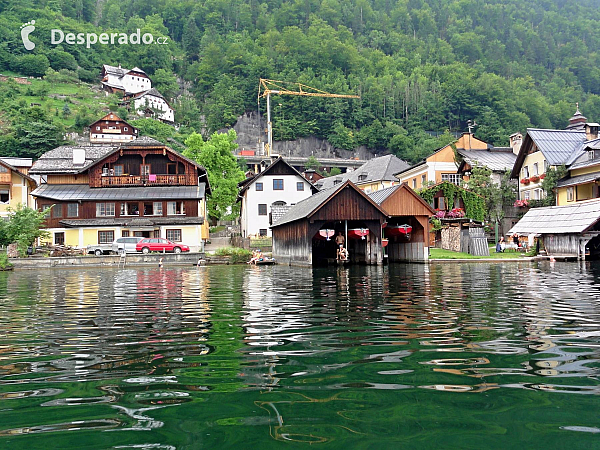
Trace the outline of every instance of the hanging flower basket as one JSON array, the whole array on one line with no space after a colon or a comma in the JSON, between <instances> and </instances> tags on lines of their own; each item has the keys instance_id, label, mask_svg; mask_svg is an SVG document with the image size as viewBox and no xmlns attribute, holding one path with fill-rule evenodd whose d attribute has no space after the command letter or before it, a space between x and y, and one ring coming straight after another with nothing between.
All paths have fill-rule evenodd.
<instances>
[{"instance_id":1,"label":"hanging flower basket","mask_svg":"<svg viewBox=\"0 0 600 450\"><path fill-rule=\"evenodd\" d=\"M538 182L540 181L540 177L536 175L535 175L531 177L530 178L529 180L534 183Z\"/></svg>"},{"instance_id":2,"label":"hanging flower basket","mask_svg":"<svg viewBox=\"0 0 600 450\"><path fill-rule=\"evenodd\" d=\"M529 205L528 200L516 200L513 205L515 207L521 208L530 206Z\"/></svg>"},{"instance_id":3,"label":"hanging flower basket","mask_svg":"<svg viewBox=\"0 0 600 450\"><path fill-rule=\"evenodd\" d=\"M524 178L520 180L521 184L522 184L526 185L530 183L530 179L528 178Z\"/></svg>"}]
</instances>

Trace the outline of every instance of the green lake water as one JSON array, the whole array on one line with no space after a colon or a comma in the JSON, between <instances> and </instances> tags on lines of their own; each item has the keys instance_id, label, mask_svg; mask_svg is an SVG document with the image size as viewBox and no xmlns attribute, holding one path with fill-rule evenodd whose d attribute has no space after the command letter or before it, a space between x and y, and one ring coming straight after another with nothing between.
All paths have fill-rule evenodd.
<instances>
[{"instance_id":1,"label":"green lake water","mask_svg":"<svg viewBox=\"0 0 600 450\"><path fill-rule=\"evenodd\" d=\"M316 448L587 449L600 448L600 264L589 263L464 263L306 269L285 267L212 266L176 268L47 270L0 273L0 449L87 449Z\"/></svg>"}]
</instances>

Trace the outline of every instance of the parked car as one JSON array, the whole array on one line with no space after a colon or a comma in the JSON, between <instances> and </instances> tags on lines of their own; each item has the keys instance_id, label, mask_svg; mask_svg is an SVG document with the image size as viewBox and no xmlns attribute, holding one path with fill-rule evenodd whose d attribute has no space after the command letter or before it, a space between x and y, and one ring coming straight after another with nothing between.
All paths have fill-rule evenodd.
<instances>
[{"instance_id":1,"label":"parked car","mask_svg":"<svg viewBox=\"0 0 600 450\"><path fill-rule=\"evenodd\" d=\"M94 254L97 256L101 256L105 254L110 254L112 251L112 244L96 244L92 245L88 245L87 248L87 253L90 254Z\"/></svg>"},{"instance_id":2,"label":"parked car","mask_svg":"<svg viewBox=\"0 0 600 450\"><path fill-rule=\"evenodd\" d=\"M112 253L119 253L123 251L127 253L133 253L137 252L136 247L137 243L143 239L143 237L121 237L112 242Z\"/></svg>"},{"instance_id":3,"label":"parked car","mask_svg":"<svg viewBox=\"0 0 600 450\"><path fill-rule=\"evenodd\" d=\"M136 251L140 251L146 254L152 251L181 253L182 252L189 252L190 248L186 245L175 243L163 238L144 238L137 243L136 247Z\"/></svg>"}]
</instances>

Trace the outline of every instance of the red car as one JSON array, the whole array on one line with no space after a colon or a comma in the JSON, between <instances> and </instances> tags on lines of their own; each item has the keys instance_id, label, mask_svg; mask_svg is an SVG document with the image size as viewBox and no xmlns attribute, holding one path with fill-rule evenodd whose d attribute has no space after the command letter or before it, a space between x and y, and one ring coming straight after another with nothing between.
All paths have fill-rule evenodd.
<instances>
[{"instance_id":1,"label":"red car","mask_svg":"<svg viewBox=\"0 0 600 450\"><path fill-rule=\"evenodd\" d=\"M163 238L144 238L137 243L136 247L136 251L146 254L152 251L181 253L182 252L189 252L191 249L187 246L182 244L177 244Z\"/></svg>"}]
</instances>

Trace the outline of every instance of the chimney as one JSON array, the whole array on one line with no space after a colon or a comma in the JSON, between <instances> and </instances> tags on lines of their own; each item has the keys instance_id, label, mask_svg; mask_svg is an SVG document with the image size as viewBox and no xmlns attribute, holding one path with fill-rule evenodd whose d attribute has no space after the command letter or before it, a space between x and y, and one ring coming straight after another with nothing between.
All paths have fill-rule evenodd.
<instances>
[{"instance_id":1,"label":"chimney","mask_svg":"<svg viewBox=\"0 0 600 450\"><path fill-rule=\"evenodd\" d=\"M600 124L596 123L586 123L585 128L586 136L586 140L590 141L598 138L598 133L600 125Z\"/></svg>"},{"instance_id":2,"label":"chimney","mask_svg":"<svg viewBox=\"0 0 600 450\"><path fill-rule=\"evenodd\" d=\"M513 134L510 137L510 147L512 148L512 152L516 155L518 155L520 151L522 143L522 133L518 132Z\"/></svg>"},{"instance_id":3,"label":"chimney","mask_svg":"<svg viewBox=\"0 0 600 450\"><path fill-rule=\"evenodd\" d=\"M73 165L76 166L83 166L85 163L85 158L86 154L85 153L85 149L79 148L74 148L73 151Z\"/></svg>"}]
</instances>

